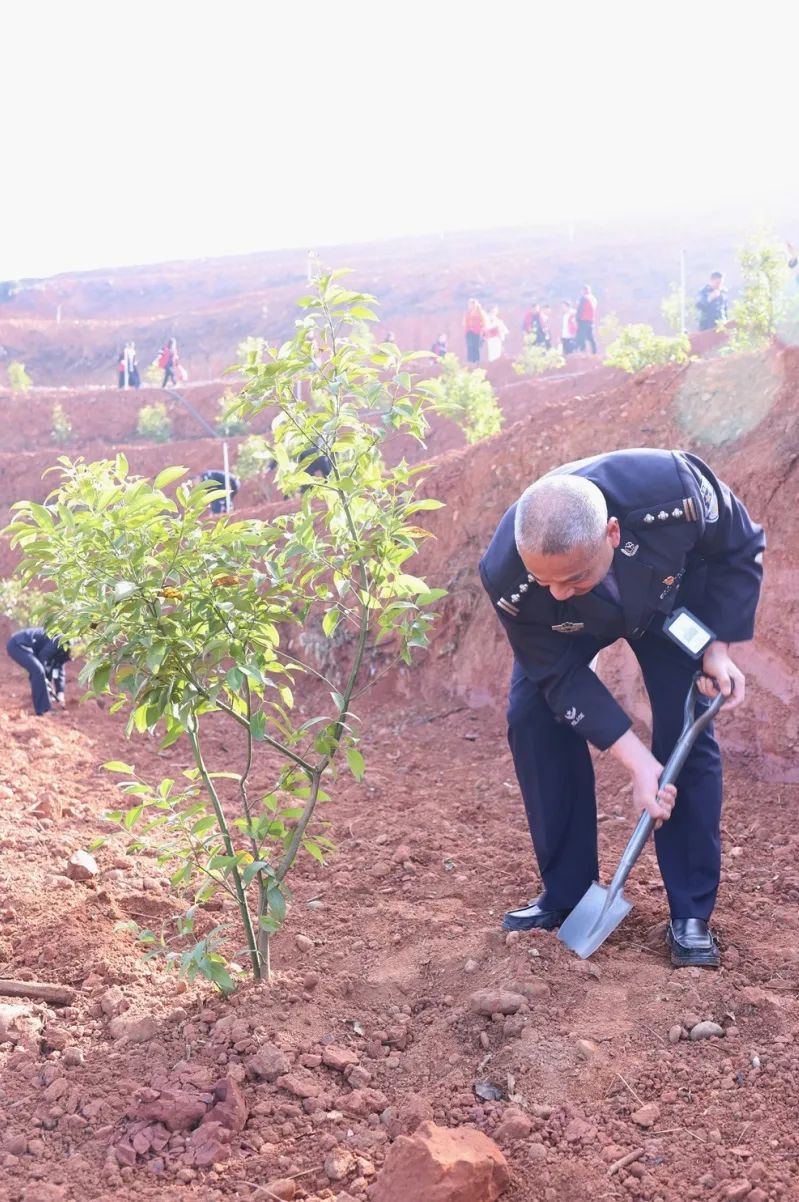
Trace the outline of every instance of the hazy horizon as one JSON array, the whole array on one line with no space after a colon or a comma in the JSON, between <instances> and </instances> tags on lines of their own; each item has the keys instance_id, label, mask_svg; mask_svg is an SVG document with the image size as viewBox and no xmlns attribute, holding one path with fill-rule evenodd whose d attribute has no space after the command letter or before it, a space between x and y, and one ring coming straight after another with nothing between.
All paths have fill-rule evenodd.
<instances>
[{"instance_id":1,"label":"hazy horizon","mask_svg":"<svg viewBox=\"0 0 799 1202\"><path fill-rule=\"evenodd\" d=\"M775 2L759 6L757 23L747 14L694 8L685 0L646 9L618 0L603 11L578 0L565 12L531 10L516 0L489 17L477 4L408 0L398 21L392 5L351 0L330 9L318 1L288 12L246 0L205 12L183 0L160 6L151 0L110 10L96 0L79 0L69 9L50 12L44 25L38 10L11 10L9 44L30 48L7 63L6 90L25 117L7 123L5 219L0 247L0 279L28 278L192 259L428 236L611 221L648 224L663 219L668 235L751 207L754 223L786 216L797 168L782 116L793 98L797 17L778 18Z\"/></svg>"}]
</instances>

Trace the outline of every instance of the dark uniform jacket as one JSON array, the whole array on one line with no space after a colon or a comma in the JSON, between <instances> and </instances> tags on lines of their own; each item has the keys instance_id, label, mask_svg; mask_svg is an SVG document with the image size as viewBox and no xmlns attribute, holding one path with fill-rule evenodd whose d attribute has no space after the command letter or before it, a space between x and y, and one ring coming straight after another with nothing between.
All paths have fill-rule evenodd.
<instances>
[{"instance_id":1,"label":"dark uniform jacket","mask_svg":"<svg viewBox=\"0 0 799 1202\"><path fill-rule=\"evenodd\" d=\"M699 326L700 330L714 329L718 321L726 321L728 316L727 294L726 290L721 289L718 296L711 300L710 293L714 291L712 285L708 283L700 290L696 304L699 314Z\"/></svg>"},{"instance_id":2,"label":"dark uniform jacket","mask_svg":"<svg viewBox=\"0 0 799 1202\"><path fill-rule=\"evenodd\" d=\"M50 637L42 627L28 628L15 632L12 639L17 645L31 650L36 658L43 665L47 678L51 680L56 694L63 694L65 690L65 664L70 658L69 649L63 645L58 636Z\"/></svg>"},{"instance_id":3,"label":"dark uniform jacket","mask_svg":"<svg viewBox=\"0 0 799 1202\"><path fill-rule=\"evenodd\" d=\"M207 470L201 474L200 479L202 481L213 482L224 488L226 480L224 471L218 470ZM238 478L229 473L228 479L230 492L231 496L235 496L239 490L240 485Z\"/></svg>"},{"instance_id":4,"label":"dark uniform jacket","mask_svg":"<svg viewBox=\"0 0 799 1202\"><path fill-rule=\"evenodd\" d=\"M571 463L551 473L583 476L598 486L607 500L609 515L618 518L622 534L612 565L621 597L622 607L592 591L560 603L527 572L516 548L514 529L516 503L505 513L480 564L481 579L504 626L517 661L527 677L541 689L553 713L602 750L610 746L630 727L631 721L588 665L599 649L621 637L632 641L648 631L665 639L661 624L674 608L683 605L704 622L720 641L735 642L751 639L762 577L763 529L751 520L744 506L699 458L686 452L633 448Z\"/></svg>"}]
</instances>

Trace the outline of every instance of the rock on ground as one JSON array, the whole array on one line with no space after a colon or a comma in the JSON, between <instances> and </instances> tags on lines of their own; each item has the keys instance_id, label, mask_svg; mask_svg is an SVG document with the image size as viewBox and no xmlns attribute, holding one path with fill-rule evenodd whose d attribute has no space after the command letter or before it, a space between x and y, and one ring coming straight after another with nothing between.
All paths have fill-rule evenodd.
<instances>
[{"instance_id":1,"label":"rock on ground","mask_svg":"<svg viewBox=\"0 0 799 1202\"><path fill-rule=\"evenodd\" d=\"M495 1202L509 1185L510 1179L506 1161L496 1144L483 1133L471 1128L445 1128L425 1121L411 1137L399 1136L391 1148L371 1194L371 1202L407 1202L410 1198L426 1202Z\"/></svg>"}]
</instances>

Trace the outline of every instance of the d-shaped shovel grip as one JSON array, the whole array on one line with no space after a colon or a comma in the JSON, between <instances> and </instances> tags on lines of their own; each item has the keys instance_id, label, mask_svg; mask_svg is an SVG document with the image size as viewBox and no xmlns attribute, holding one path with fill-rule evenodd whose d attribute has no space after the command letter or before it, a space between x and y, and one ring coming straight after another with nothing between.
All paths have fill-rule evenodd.
<instances>
[{"instance_id":1,"label":"d-shaped shovel grip","mask_svg":"<svg viewBox=\"0 0 799 1202\"><path fill-rule=\"evenodd\" d=\"M704 673L697 672L693 679L685 701L683 728L660 778L659 789L675 782L698 736L710 723L723 705L726 698L720 692L699 715L695 717L696 704L701 695L696 685ZM622 856L617 870L609 887L609 895L613 895L622 889L631 870L641 852L655 825L655 820L645 811L641 816Z\"/></svg>"}]
</instances>

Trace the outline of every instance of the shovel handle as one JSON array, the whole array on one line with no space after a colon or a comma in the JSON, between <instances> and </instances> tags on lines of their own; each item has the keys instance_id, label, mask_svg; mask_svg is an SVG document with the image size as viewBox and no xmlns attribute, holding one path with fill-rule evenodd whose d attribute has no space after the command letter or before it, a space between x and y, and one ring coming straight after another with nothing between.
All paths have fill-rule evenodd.
<instances>
[{"instance_id":1,"label":"shovel handle","mask_svg":"<svg viewBox=\"0 0 799 1202\"><path fill-rule=\"evenodd\" d=\"M700 697L696 684L704 673L698 672L693 679L684 704L684 720L682 730L660 778L659 787L674 784L699 734L709 725L724 703L725 697L720 692L704 709L699 716L695 716L696 704ZM645 811L641 816L621 858L619 865L609 888L609 893L613 894L622 889L631 870L639 856L655 825L655 820Z\"/></svg>"}]
</instances>

